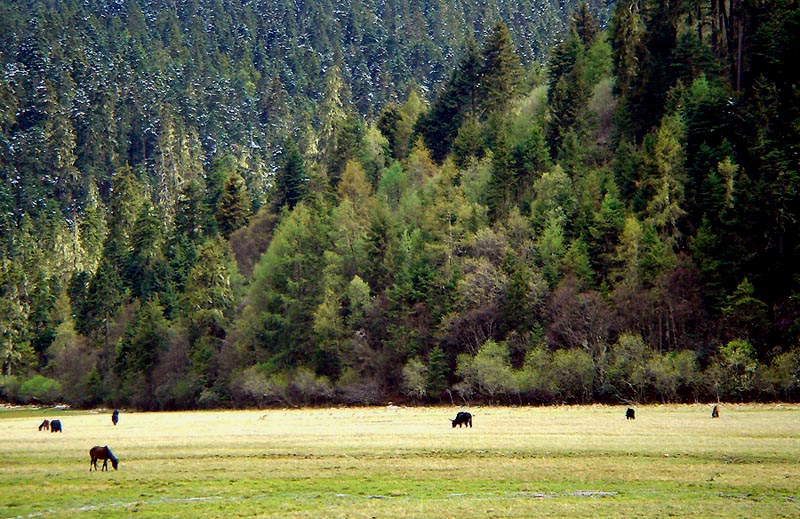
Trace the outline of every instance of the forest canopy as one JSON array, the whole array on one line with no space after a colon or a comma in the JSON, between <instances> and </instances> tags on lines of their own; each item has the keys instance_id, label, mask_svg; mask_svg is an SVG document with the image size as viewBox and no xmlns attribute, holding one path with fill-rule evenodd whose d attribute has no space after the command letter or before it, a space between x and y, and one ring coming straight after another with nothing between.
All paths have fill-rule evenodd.
<instances>
[{"instance_id":1,"label":"forest canopy","mask_svg":"<svg viewBox=\"0 0 800 519\"><path fill-rule=\"evenodd\" d=\"M7 1L0 7L0 400L163 409L387 402L630 403L800 399L800 90L793 52L800 47L800 6L793 0L558 2L383 1Z\"/></svg>"}]
</instances>

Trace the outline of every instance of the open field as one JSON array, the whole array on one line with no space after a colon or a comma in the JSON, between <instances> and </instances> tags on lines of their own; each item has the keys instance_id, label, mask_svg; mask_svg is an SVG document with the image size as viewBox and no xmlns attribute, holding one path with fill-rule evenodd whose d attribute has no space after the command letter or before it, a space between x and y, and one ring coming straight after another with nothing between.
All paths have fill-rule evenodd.
<instances>
[{"instance_id":1,"label":"open field","mask_svg":"<svg viewBox=\"0 0 800 519\"><path fill-rule=\"evenodd\" d=\"M450 428L456 408L355 408L167 413L121 413L119 426L112 426L110 412L0 409L0 518L107 518L114 517L233 518L534 518L800 518L800 405L721 406L721 418L712 421L708 405L638 407L636 421L625 421L623 407L473 408L473 429ZM89 447L108 444L120 460L120 471L89 473ZM42 418L61 418L63 434L37 431Z\"/></svg>"}]
</instances>

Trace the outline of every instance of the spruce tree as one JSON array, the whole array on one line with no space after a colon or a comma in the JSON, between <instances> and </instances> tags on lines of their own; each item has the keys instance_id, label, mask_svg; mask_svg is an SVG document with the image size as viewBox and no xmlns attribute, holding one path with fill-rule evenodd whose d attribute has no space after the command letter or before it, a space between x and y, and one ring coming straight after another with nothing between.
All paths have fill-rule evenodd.
<instances>
[{"instance_id":1,"label":"spruce tree","mask_svg":"<svg viewBox=\"0 0 800 519\"><path fill-rule=\"evenodd\" d=\"M581 132L579 126L584 119L583 115L588 105L590 89L586 81L585 66L585 48L574 27L568 38L556 46L548 64L548 103L550 107L550 118L547 130L547 140L553 157L557 157L565 136L571 131Z\"/></svg>"},{"instance_id":2,"label":"spruce tree","mask_svg":"<svg viewBox=\"0 0 800 519\"><path fill-rule=\"evenodd\" d=\"M219 231L225 238L229 238L234 231L246 225L252 213L251 203L246 188L244 180L239 174L233 173L225 182L222 194L217 203L216 219L218 224Z\"/></svg>"},{"instance_id":3,"label":"spruce tree","mask_svg":"<svg viewBox=\"0 0 800 519\"><path fill-rule=\"evenodd\" d=\"M445 87L436 97L429 111L418 119L415 130L423 137L426 147L430 150L431 156L436 162L441 163L445 158L466 116L478 109L480 72L480 56L474 41L469 40L463 55Z\"/></svg>"},{"instance_id":4,"label":"spruce tree","mask_svg":"<svg viewBox=\"0 0 800 519\"><path fill-rule=\"evenodd\" d=\"M482 51L482 59L480 73L480 85L481 107L482 115L487 116L491 113L498 113L503 111L514 96L523 73L521 65L506 25L501 22L497 22L486 39Z\"/></svg>"},{"instance_id":5,"label":"spruce tree","mask_svg":"<svg viewBox=\"0 0 800 519\"><path fill-rule=\"evenodd\" d=\"M306 170L304 162L296 143L293 139L289 138L284 145L283 154L281 162L275 178L275 191L273 203L278 211L285 206L291 209L302 199L305 191L305 185L307 181Z\"/></svg>"}]
</instances>

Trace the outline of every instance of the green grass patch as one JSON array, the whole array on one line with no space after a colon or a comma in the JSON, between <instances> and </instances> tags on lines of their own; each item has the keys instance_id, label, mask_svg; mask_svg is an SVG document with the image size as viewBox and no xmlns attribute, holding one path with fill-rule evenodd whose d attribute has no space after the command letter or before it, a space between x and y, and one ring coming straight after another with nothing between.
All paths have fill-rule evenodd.
<instances>
[{"instance_id":1,"label":"green grass patch","mask_svg":"<svg viewBox=\"0 0 800 519\"><path fill-rule=\"evenodd\" d=\"M474 408L474 428L450 428L454 410L439 408L371 408L161 413L123 412L118 426L112 426L109 412L2 410L0 418L0 518L51 518L155 517L190 518L270 517L385 518L517 517L570 518L693 518L796 517L800 508L797 480L800 475L800 406L723 406L721 419L712 420L707 406L649 406L637 409L637 420L626 421L622 407ZM120 471L90 473L88 450L92 445L109 445L120 460ZM61 418L63 433L40 432L37 428L43 418Z\"/></svg>"}]
</instances>

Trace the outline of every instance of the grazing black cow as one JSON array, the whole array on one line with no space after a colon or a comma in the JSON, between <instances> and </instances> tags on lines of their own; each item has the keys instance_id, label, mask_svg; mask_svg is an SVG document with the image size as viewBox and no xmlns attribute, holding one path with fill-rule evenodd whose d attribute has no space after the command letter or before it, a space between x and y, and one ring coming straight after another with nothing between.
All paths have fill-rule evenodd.
<instances>
[{"instance_id":1,"label":"grazing black cow","mask_svg":"<svg viewBox=\"0 0 800 519\"><path fill-rule=\"evenodd\" d=\"M456 418L451 420L453 429L458 425L459 427L464 426L472 427L472 415L468 412L461 411L457 413Z\"/></svg>"},{"instance_id":2,"label":"grazing black cow","mask_svg":"<svg viewBox=\"0 0 800 519\"><path fill-rule=\"evenodd\" d=\"M712 412L711 417L714 418L719 418L719 413L718 406L716 405L714 405L712 409Z\"/></svg>"},{"instance_id":3,"label":"grazing black cow","mask_svg":"<svg viewBox=\"0 0 800 519\"><path fill-rule=\"evenodd\" d=\"M50 421L46 419L40 424L39 428L39 431L46 430L50 430Z\"/></svg>"},{"instance_id":4,"label":"grazing black cow","mask_svg":"<svg viewBox=\"0 0 800 519\"><path fill-rule=\"evenodd\" d=\"M625 415L627 420L635 420L635 410L631 408L627 408L626 413Z\"/></svg>"},{"instance_id":5,"label":"grazing black cow","mask_svg":"<svg viewBox=\"0 0 800 519\"><path fill-rule=\"evenodd\" d=\"M50 431L54 433L55 432L62 432L62 425L60 421L61 420L56 419L51 421L50 422Z\"/></svg>"},{"instance_id":6,"label":"grazing black cow","mask_svg":"<svg viewBox=\"0 0 800 519\"><path fill-rule=\"evenodd\" d=\"M112 422L114 426L116 426L119 420L119 411L115 409L112 414Z\"/></svg>"}]
</instances>

